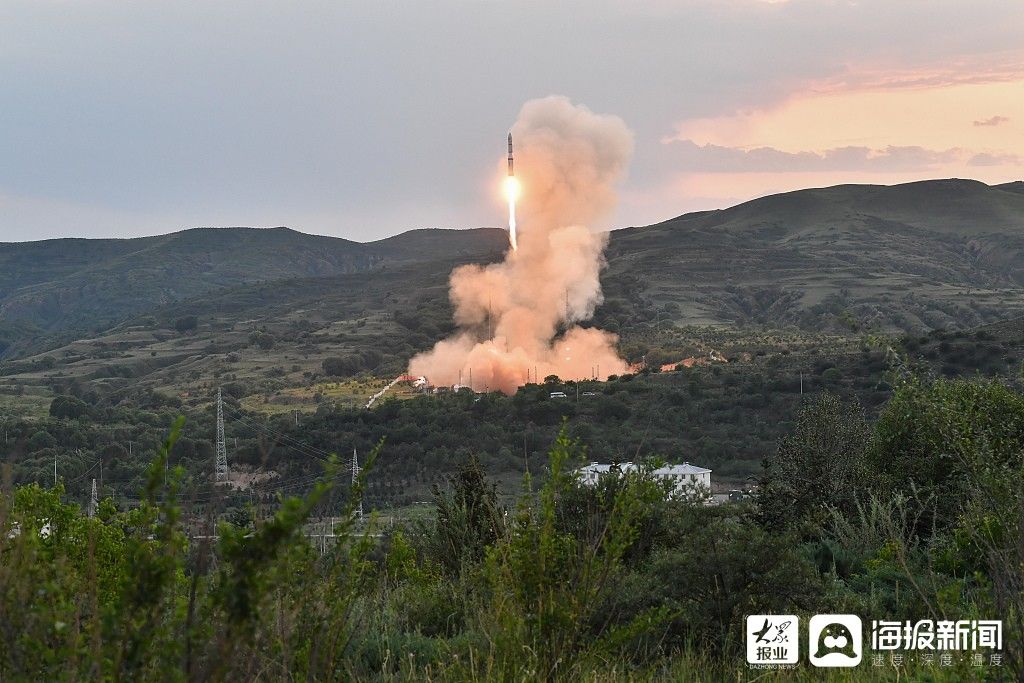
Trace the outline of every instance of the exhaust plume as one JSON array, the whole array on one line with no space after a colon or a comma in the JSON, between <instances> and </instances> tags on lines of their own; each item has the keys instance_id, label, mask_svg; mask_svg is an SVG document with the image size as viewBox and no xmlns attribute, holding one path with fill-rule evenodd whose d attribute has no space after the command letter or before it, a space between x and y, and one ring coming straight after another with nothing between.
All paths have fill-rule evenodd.
<instances>
[{"instance_id":1,"label":"exhaust plume","mask_svg":"<svg viewBox=\"0 0 1024 683\"><path fill-rule=\"evenodd\" d=\"M517 174L522 190L518 204L517 249L509 251L502 262L485 266L467 265L455 269L450 276L450 295L459 332L410 360L410 374L426 376L434 385L450 385L462 381L478 389L495 389L510 394L527 382L553 374L565 379L602 378L624 372L627 367L615 350L616 335L593 328L582 328L574 324L589 319L603 299L599 279L608 233L598 230L616 204L615 184L623 177L633 149L632 133L619 117L597 114L562 97L553 96L525 103L512 130L516 140Z\"/></svg>"}]
</instances>

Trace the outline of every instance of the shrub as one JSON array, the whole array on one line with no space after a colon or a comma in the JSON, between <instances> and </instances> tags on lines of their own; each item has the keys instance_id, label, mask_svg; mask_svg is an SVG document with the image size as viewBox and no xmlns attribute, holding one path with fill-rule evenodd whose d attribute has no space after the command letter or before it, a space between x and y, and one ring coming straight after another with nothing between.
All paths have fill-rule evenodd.
<instances>
[{"instance_id":1,"label":"shrub","mask_svg":"<svg viewBox=\"0 0 1024 683\"><path fill-rule=\"evenodd\" d=\"M857 488L864 484L865 452L869 442L870 430L860 405L845 403L833 394L824 394L801 408L795 432L781 440L776 454L765 460L758 499L761 522L767 527L782 528L799 524L808 519L823 519L829 506L848 510L852 508Z\"/></svg>"},{"instance_id":2,"label":"shrub","mask_svg":"<svg viewBox=\"0 0 1024 683\"><path fill-rule=\"evenodd\" d=\"M185 333L195 331L198 326L198 318L194 315L187 315L177 318L174 322L174 329L180 333Z\"/></svg>"}]
</instances>

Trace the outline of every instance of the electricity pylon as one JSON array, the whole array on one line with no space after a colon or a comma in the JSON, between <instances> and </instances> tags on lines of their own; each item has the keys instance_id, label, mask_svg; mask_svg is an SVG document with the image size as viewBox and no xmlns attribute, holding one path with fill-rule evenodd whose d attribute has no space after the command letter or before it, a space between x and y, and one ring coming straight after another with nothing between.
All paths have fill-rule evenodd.
<instances>
[{"instance_id":1,"label":"electricity pylon","mask_svg":"<svg viewBox=\"0 0 1024 683\"><path fill-rule=\"evenodd\" d=\"M228 473L228 469L224 428L223 405L221 388L218 388L217 401L217 423L215 477L216 482L226 481Z\"/></svg>"},{"instance_id":2,"label":"electricity pylon","mask_svg":"<svg viewBox=\"0 0 1024 683\"><path fill-rule=\"evenodd\" d=\"M95 517L98 509L98 499L96 478L92 478L91 496L88 511L88 515L91 519Z\"/></svg>"},{"instance_id":3,"label":"electricity pylon","mask_svg":"<svg viewBox=\"0 0 1024 683\"><path fill-rule=\"evenodd\" d=\"M355 492L355 487L358 479L359 469L356 449L354 447L353 452L351 474L352 491ZM357 504L356 511L357 520L362 521L363 519L363 513L362 498L360 494Z\"/></svg>"}]
</instances>

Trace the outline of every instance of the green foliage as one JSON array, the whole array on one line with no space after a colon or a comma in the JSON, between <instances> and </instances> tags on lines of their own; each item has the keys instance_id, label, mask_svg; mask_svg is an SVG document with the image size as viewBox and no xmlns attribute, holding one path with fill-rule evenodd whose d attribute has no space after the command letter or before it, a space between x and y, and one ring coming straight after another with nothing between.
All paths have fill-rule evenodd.
<instances>
[{"instance_id":1,"label":"green foliage","mask_svg":"<svg viewBox=\"0 0 1024 683\"><path fill-rule=\"evenodd\" d=\"M637 538L636 522L642 514L643 500L629 484L621 487L610 502L611 511L597 540L577 538L558 529L558 501L573 485L573 475L565 469L568 463L579 455L578 445L567 438L564 428L551 450L547 478L536 499L528 494L520 500L509 534L488 551L485 573L488 587L487 613L492 617L483 625L501 680L570 680L579 675L580 667L611 659L621 646L640 633L656 628L669 616L666 610L654 609L640 615L624 625L588 633L586 626L613 587L612 579L622 565L624 554Z\"/></svg>"},{"instance_id":2,"label":"green foliage","mask_svg":"<svg viewBox=\"0 0 1024 683\"><path fill-rule=\"evenodd\" d=\"M821 602L822 582L810 561L799 553L796 534L767 531L756 524L705 510L694 510L689 516L675 518L684 526L679 529L676 542L655 553L651 561L652 589L677 614L667 634L667 642L674 646L693 645L699 650L739 656L743 645L740 636L745 615L755 613L783 613L787 610L812 611Z\"/></svg>"},{"instance_id":3,"label":"green foliage","mask_svg":"<svg viewBox=\"0 0 1024 683\"><path fill-rule=\"evenodd\" d=\"M450 575L458 575L464 566L475 564L482 560L486 549L505 533L504 510L499 506L495 483L488 481L477 458L472 455L455 476L449 478L448 486L445 490L436 484L433 491L435 510L435 517L429 528L422 531L421 536L427 555Z\"/></svg>"},{"instance_id":4,"label":"green foliage","mask_svg":"<svg viewBox=\"0 0 1024 683\"><path fill-rule=\"evenodd\" d=\"M742 504L707 506L700 499L672 495L651 473L658 461L584 487L569 467L587 455L563 423L536 488L528 476L514 510L505 515L496 486L474 457L437 489L429 523L413 529L358 522L355 510L377 461L375 450L335 521L333 543L309 533L327 529L323 509L338 510L331 484L342 475L334 462L306 496L284 499L269 517L239 513L229 490L214 490L209 509L192 515L179 503L187 472L166 462L184 444L179 421L145 472L139 503L122 512L106 499L94 519L66 500L65 489L26 484L0 496L0 680L424 680L455 681L590 680L731 680L749 673L742 667L743 617L753 613L855 613L874 620L1004 618L1007 675L1019 678L1023 671L1024 464L1007 423L1022 396L1010 388L980 381L916 381L897 388L897 397L873 426L857 406L826 395L806 405L768 467L758 498ZM866 466L883 449L899 468L934 444L919 423L952 437L962 462L973 464L938 482L916 475L903 485ZM885 673L866 665L835 680L966 680L974 674L966 664L934 670L909 663ZM451 397L482 416L501 409L500 402L470 395ZM812 680L808 669L764 675L765 680ZM646 379L637 376L613 393L644 392ZM960 496L940 495L955 483Z\"/></svg>"},{"instance_id":5,"label":"green foliage","mask_svg":"<svg viewBox=\"0 0 1024 683\"><path fill-rule=\"evenodd\" d=\"M51 403L49 411L50 415L56 418L63 419L74 419L89 416L91 412L89 406L84 401L72 396L57 396Z\"/></svg>"},{"instance_id":6,"label":"green foliage","mask_svg":"<svg viewBox=\"0 0 1024 683\"><path fill-rule=\"evenodd\" d=\"M996 380L967 381L940 379L929 381L912 378L896 387L894 395L880 415L866 461L882 489L907 493L914 489L931 493L942 500L959 501L965 498L968 481L982 465L980 457L983 453L988 462L1003 465L1020 462L1024 448L1024 396ZM947 505L936 513L934 522L944 528L956 521L957 507Z\"/></svg>"},{"instance_id":7,"label":"green foliage","mask_svg":"<svg viewBox=\"0 0 1024 683\"><path fill-rule=\"evenodd\" d=\"M254 331L249 334L249 342L262 350L269 350L273 348L276 342L276 338L271 334L264 331Z\"/></svg>"},{"instance_id":8,"label":"green foliage","mask_svg":"<svg viewBox=\"0 0 1024 683\"><path fill-rule=\"evenodd\" d=\"M372 544L367 534L355 535L353 506L366 482L360 478L338 525L341 539L324 562L316 558L301 532L313 509L330 488L334 465L308 497L283 499L278 513L252 530L221 524L217 547L202 543L190 549L177 500L183 471L165 466L182 428L179 420L149 468L139 507L120 514L105 500L95 518L84 517L76 506L62 503L63 489L45 490L30 484L0 498L0 633L5 641L0 650L0 677L4 680L173 680L246 678L262 668L260 647L266 647L278 671L336 671L337 645L352 639L351 609L371 566L367 559ZM280 622L298 616L312 621L291 632L279 632ZM289 615L272 607L284 594L289 596ZM304 582L315 575L323 578L311 586ZM216 570L209 554L216 550ZM372 468L373 454L365 465Z\"/></svg>"},{"instance_id":9,"label":"green foliage","mask_svg":"<svg viewBox=\"0 0 1024 683\"><path fill-rule=\"evenodd\" d=\"M198 317L194 315L187 315L177 318L174 322L174 329L181 333L186 333L195 331L198 326Z\"/></svg>"},{"instance_id":10,"label":"green foliage","mask_svg":"<svg viewBox=\"0 0 1024 683\"><path fill-rule=\"evenodd\" d=\"M830 507L852 512L856 490L866 474L864 456L870 437L870 429L862 409L857 404L846 404L835 395L826 393L805 404L799 414L794 433L781 439L776 454L765 460L758 499L760 519L766 527L796 526L806 522L821 523Z\"/></svg>"}]
</instances>

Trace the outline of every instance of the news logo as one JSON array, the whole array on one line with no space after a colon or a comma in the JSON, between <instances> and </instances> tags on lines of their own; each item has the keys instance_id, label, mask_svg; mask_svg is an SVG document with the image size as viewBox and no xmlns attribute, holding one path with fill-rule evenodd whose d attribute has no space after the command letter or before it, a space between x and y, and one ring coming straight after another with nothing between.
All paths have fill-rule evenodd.
<instances>
[{"instance_id":1,"label":"news logo","mask_svg":"<svg viewBox=\"0 0 1024 683\"><path fill-rule=\"evenodd\" d=\"M859 665L863 656L863 626L859 616L846 614L820 614L812 617L809 623L809 648L810 662L815 666L824 668L851 667Z\"/></svg>"},{"instance_id":2,"label":"news logo","mask_svg":"<svg viewBox=\"0 0 1024 683\"><path fill-rule=\"evenodd\" d=\"M746 644L747 662L752 665L765 666L796 664L799 658L799 621L795 615L751 615L746 617Z\"/></svg>"}]
</instances>

